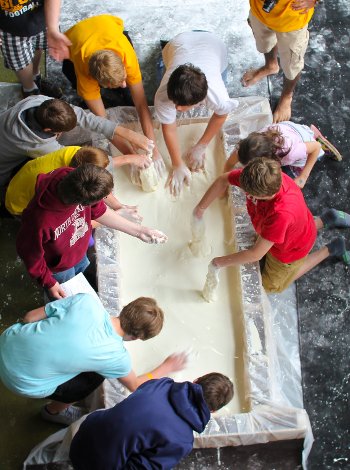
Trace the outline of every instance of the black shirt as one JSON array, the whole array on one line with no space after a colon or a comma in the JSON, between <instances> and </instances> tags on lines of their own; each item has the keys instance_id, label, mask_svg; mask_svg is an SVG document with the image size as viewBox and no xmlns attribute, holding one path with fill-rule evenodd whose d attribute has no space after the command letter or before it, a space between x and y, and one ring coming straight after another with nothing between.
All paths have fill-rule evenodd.
<instances>
[{"instance_id":1,"label":"black shirt","mask_svg":"<svg viewBox=\"0 0 350 470\"><path fill-rule=\"evenodd\" d=\"M0 30L12 34L12 35L25 37L32 36L37 34L45 29L44 0L0 0Z\"/></svg>"}]
</instances>

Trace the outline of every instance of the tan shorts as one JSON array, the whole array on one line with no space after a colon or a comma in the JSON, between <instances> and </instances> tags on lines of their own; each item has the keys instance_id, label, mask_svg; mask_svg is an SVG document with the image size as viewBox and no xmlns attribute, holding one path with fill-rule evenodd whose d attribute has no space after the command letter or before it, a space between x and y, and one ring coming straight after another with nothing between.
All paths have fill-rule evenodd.
<instances>
[{"instance_id":1,"label":"tan shorts","mask_svg":"<svg viewBox=\"0 0 350 470\"><path fill-rule=\"evenodd\" d=\"M268 252L266 256L265 263L262 273L262 282L263 286L268 293L277 293L281 292L287 288L293 281L298 271L305 261L306 257L291 263L283 263L275 258Z\"/></svg>"},{"instance_id":2,"label":"tan shorts","mask_svg":"<svg viewBox=\"0 0 350 470\"><path fill-rule=\"evenodd\" d=\"M255 38L257 50L261 53L265 54L269 52L277 45L280 60L280 64L284 74L288 80L292 80L301 72L304 66L304 58L308 43L309 37L307 26L299 30L283 33L277 32L267 27L250 12L249 15L249 22Z\"/></svg>"}]
</instances>

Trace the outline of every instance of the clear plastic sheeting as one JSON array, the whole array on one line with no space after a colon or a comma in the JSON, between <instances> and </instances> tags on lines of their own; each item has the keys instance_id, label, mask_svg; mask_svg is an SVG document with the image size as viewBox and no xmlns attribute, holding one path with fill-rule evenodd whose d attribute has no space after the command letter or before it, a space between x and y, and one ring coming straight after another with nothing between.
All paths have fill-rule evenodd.
<instances>
[{"instance_id":1,"label":"clear plastic sheeting","mask_svg":"<svg viewBox=\"0 0 350 470\"><path fill-rule=\"evenodd\" d=\"M212 417L202 435L195 434L195 447L218 447L255 444L279 440L304 438L303 464L306 469L306 460L311 448L313 440L309 417L303 408L295 286L293 285L282 294L267 296L262 287L258 262L240 266L242 296L241 300L245 341L244 359L246 396L250 401L250 411L229 416ZM119 263L118 232L100 227L96 232L96 242L99 295L107 310L113 315L118 315L120 308L120 291L121 273ZM266 99L259 97L239 98L239 107L229 115L223 130L223 139L226 155L230 154L238 140L270 123L272 119L270 107ZM71 438L77 428L78 422L71 427L52 436L34 449L23 466L35 463L56 462L68 460L69 446ZM246 209L245 195L239 188L233 187L230 194L233 226L238 250L244 250L255 242L256 236ZM105 380L102 389L105 408L109 408L124 399L128 392L117 380ZM134 108L111 108L108 117L118 122L128 123L130 127L137 129L138 125ZM192 122L202 122L210 117L206 109L201 107L181 115L179 125ZM99 139L93 141L94 145L107 147L106 141Z\"/></svg>"}]
</instances>

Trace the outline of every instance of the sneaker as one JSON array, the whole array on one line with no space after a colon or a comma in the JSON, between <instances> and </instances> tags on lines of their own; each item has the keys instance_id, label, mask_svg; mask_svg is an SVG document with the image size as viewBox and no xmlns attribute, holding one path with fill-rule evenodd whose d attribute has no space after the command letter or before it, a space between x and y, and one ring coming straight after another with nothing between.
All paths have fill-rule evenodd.
<instances>
[{"instance_id":1,"label":"sneaker","mask_svg":"<svg viewBox=\"0 0 350 470\"><path fill-rule=\"evenodd\" d=\"M65 425L69 425L81 418L87 412L79 407L73 406L71 405L63 411L56 414L52 414L47 411L46 405L41 408L40 414L42 418L47 421Z\"/></svg>"},{"instance_id":2,"label":"sneaker","mask_svg":"<svg viewBox=\"0 0 350 470\"><path fill-rule=\"evenodd\" d=\"M42 78L40 74L36 79L35 77L35 82L40 90L40 94L54 98L58 99L62 98L63 94L63 92L61 88L53 84L50 80Z\"/></svg>"},{"instance_id":3,"label":"sneaker","mask_svg":"<svg viewBox=\"0 0 350 470\"><path fill-rule=\"evenodd\" d=\"M341 161L343 157L333 144L330 143L322 134L316 126L312 125L311 124L310 129L313 131L315 139L321 144L321 146L325 153L325 156L327 156L337 161Z\"/></svg>"}]
</instances>

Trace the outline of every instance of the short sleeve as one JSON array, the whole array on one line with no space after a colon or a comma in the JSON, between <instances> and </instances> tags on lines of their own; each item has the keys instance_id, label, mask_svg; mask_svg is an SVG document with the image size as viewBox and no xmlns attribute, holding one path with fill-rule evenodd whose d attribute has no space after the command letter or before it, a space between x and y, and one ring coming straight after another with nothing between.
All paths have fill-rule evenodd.
<instances>
[{"instance_id":1,"label":"short sleeve","mask_svg":"<svg viewBox=\"0 0 350 470\"><path fill-rule=\"evenodd\" d=\"M106 365L98 372L106 378L119 378L127 376L132 370L131 365L131 361L130 356L126 349L123 346L123 350L120 350L116 353L114 358L110 365Z\"/></svg>"},{"instance_id":2,"label":"short sleeve","mask_svg":"<svg viewBox=\"0 0 350 470\"><path fill-rule=\"evenodd\" d=\"M96 219L100 217L106 212L107 208L106 203L105 205L104 201L99 201L99 202L91 206L91 218L92 220Z\"/></svg>"},{"instance_id":3,"label":"short sleeve","mask_svg":"<svg viewBox=\"0 0 350 470\"><path fill-rule=\"evenodd\" d=\"M228 180L231 185L240 187L240 183L239 179L242 172L241 168L237 170L233 170L229 173L228 178Z\"/></svg>"}]
</instances>

